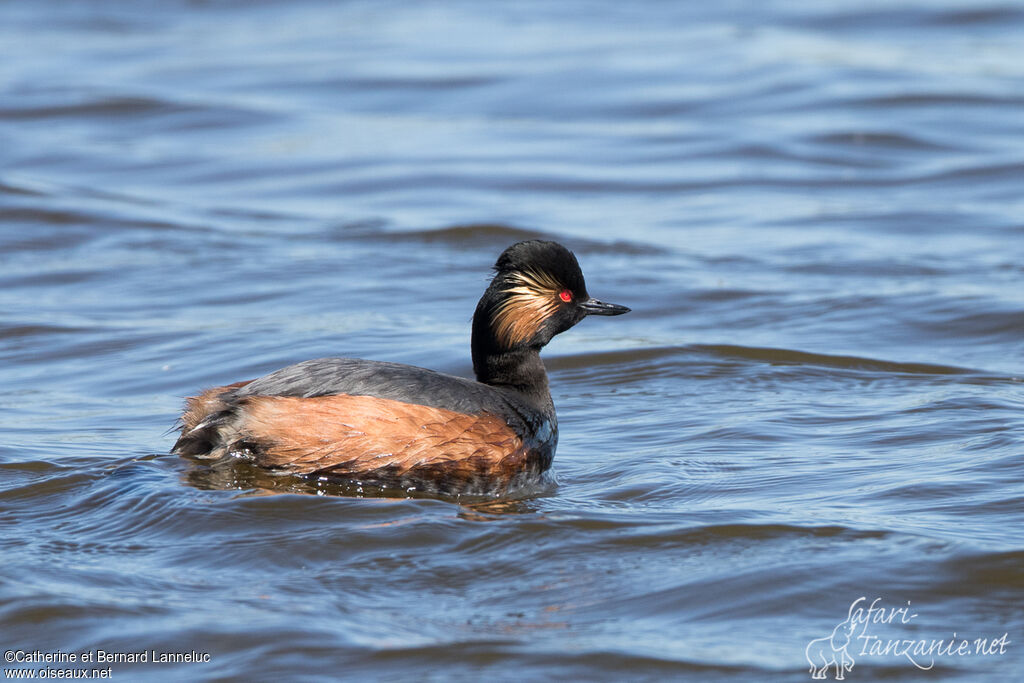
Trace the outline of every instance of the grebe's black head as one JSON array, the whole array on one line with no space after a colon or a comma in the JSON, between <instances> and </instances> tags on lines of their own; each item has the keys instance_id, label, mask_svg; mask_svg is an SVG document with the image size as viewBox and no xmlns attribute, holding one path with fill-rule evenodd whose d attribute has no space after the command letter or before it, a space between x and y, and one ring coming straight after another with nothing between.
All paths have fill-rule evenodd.
<instances>
[{"instance_id":1,"label":"grebe's black head","mask_svg":"<svg viewBox=\"0 0 1024 683\"><path fill-rule=\"evenodd\" d=\"M473 324L473 352L474 368L479 381L489 381L486 358L526 350L537 351L558 334L570 328L588 315L619 315L630 311L627 307L601 302L589 296L581 269L573 253L560 244L551 241L531 240L512 245L500 255L494 267L495 275L477 306Z\"/></svg>"}]
</instances>

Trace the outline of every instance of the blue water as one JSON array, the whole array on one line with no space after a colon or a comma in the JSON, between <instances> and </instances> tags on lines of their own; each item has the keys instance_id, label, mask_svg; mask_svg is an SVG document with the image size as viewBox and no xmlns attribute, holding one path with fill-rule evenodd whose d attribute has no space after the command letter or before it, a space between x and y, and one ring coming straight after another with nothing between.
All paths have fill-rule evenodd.
<instances>
[{"instance_id":1,"label":"blue water","mask_svg":"<svg viewBox=\"0 0 1024 683\"><path fill-rule=\"evenodd\" d=\"M847 619L857 598L916 616L856 624L846 680L1015 681L1024 662L1024 295L1024 2L670 3L270 2L0 3L0 650L13 653L205 652L209 662L88 664L119 680L811 680L806 649ZM303 359L339 355L405 362L470 377L469 320L495 257L513 241L535 237L558 240L576 251L593 295L634 309L623 318L587 320L551 343L545 354L561 428L553 489L525 499L470 506L453 500L379 498L237 467L212 469L168 454L183 398L205 387L251 378ZM919 658L869 652L871 641L1000 640L1002 649ZM13 661L3 668L45 671L46 663Z\"/></svg>"}]
</instances>

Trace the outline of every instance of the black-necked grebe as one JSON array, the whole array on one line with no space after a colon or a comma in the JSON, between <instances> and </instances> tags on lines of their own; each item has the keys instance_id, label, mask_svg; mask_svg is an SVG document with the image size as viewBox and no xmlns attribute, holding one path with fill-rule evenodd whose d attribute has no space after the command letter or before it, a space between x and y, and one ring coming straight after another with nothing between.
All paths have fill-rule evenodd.
<instances>
[{"instance_id":1,"label":"black-necked grebe","mask_svg":"<svg viewBox=\"0 0 1024 683\"><path fill-rule=\"evenodd\" d=\"M588 315L620 315L631 309L590 298L574 253L556 242L533 240L515 244L504 251L494 266L495 274L477 306L472 325L472 357L476 381L402 364L343 358L325 358L298 363L254 380L212 388L188 399L174 453L206 459L239 454L266 468L305 475L324 475L374 486L447 494L499 494L539 476L550 467L557 441L557 421L539 351L557 334L568 329Z\"/></svg>"}]
</instances>

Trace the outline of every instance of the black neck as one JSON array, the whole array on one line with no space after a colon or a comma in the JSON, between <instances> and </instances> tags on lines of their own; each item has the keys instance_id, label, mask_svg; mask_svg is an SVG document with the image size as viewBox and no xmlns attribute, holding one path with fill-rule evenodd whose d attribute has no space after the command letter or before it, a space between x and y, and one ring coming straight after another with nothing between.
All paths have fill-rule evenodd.
<instances>
[{"instance_id":1,"label":"black neck","mask_svg":"<svg viewBox=\"0 0 1024 683\"><path fill-rule=\"evenodd\" d=\"M508 386L528 394L548 395L548 382L546 372L537 349L524 348L518 350L501 353L486 354L481 358L474 354L474 369L478 381L492 385Z\"/></svg>"},{"instance_id":2,"label":"black neck","mask_svg":"<svg viewBox=\"0 0 1024 683\"><path fill-rule=\"evenodd\" d=\"M546 371L539 355L540 346L521 345L511 349L505 348L498 342L491 328L488 298L486 294L477 309L473 322L472 343L472 355L474 370L477 381L491 385L512 388L524 394L541 406L548 406L551 402Z\"/></svg>"}]
</instances>

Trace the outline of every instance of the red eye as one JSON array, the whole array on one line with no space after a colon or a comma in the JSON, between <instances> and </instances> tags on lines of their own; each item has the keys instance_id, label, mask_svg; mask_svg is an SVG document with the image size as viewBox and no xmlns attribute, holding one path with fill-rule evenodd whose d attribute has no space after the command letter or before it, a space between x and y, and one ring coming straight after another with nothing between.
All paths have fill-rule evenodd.
<instances>
[{"instance_id":1,"label":"red eye","mask_svg":"<svg viewBox=\"0 0 1024 683\"><path fill-rule=\"evenodd\" d=\"M559 298L564 302L570 302L573 297L571 291L567 289L560 291Z\"/></svg>"}]
</instances>

